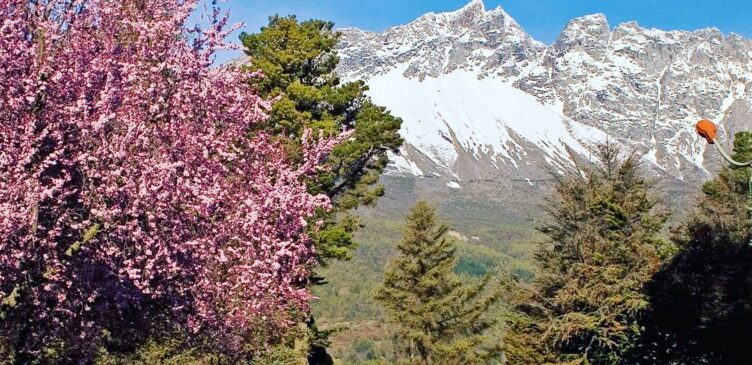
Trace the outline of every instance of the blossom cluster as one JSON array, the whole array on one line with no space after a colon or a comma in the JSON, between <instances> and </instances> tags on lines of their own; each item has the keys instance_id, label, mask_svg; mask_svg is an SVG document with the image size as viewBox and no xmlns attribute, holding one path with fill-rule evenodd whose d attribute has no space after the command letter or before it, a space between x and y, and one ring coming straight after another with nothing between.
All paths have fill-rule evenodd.
<instances>
[{"instance_id":1,"label":"blossom cluster","mask_svg":"<svg viewBox=\"0 0 752 365\"><path fill-rule=\"evenodd\" d=\"M19 351L35 352L62 341L95 344L106 327L136 313L140 317L152 312L145 307L157 303L165 309L160 313L193 332L210 331L228 334L228 347L259 326L277 330L290 324L290 313L306 311L310 296L306 282L314 255L307 224L318 209L329 209L328 198L307 193L305 181L310 180L337 139L304 135L302 161L290 162L282 145L254 126L265 118L270 103L258 97L247 81L252 76L229 67L212 67L213 54L227 34L226 18L214 12L206 29L185 26L198 3L194 0L0 0L0 301L0 337L24 345Z\"/></svg>"}]
</instances>

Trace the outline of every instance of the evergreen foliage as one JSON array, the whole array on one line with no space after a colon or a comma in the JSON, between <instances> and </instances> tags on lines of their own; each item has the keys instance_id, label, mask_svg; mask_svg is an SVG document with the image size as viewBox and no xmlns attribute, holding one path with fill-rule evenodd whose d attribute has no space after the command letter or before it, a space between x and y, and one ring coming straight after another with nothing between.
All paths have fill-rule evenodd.
<instances>
[{"instance_id":1,"label":"evergreen foliage","mask_svg":"<svg viewBox=\"0 0 752 365\"><path fill-rule=\"evenodd\" d=\"M672 259L654 278L649 288L652 310L644 324L648 330L640 356L643 364L684 364L688 365L715 364L748 364L752 356L749 340L752 336L752 224L747 210L752 206L748 200L750 168L729 168L722 169L717 178L703 185L703 196L698 200L697 209L675 232L673 239L679 250ZM736 134L733 158L739 161L752 161L752 133L744 132Z\"/></svg>"},{"instance_id":2,"label":"evergreen foliage","mask_svg":"<svg viewBox=\"0 0 752 365\"><path fill-rule=\"evenodd\" d=\"M275 134L286 146L293 159L302 158L299 137L305 130L312 129L321 136L336 135L343 131L351 133L350 138L334 147L324 164L324 169L316 178L309 180L309 191L314 194L326 194L331 200L335 209L327 211L321 210L316 218L321 222L311 234L315 240L318 263L325 266L331 259L350 259L355 245L352 233L361 226L359 219L349 212L361 205L373 205L384 192L378 180L388 162L387 151L396 151L403 141L398 134L402 121L390 115L385 108L374 105L365 94L367 88L362 81L343 83L334 72L339 60L335 49L340 34L333 31L334 23L320 20L298 21L295 16L282 17L271 16L268 25L255 34L242 33L240 38L250 59L247 69L251 72L261 72L264 77L252 79L252 84L261 96L275 100L268 120L257 129ZM311 341L310 360L316 362L330 362L324 346L328 341L326 332L321 332L312 327L307 339ZM324 283L323 278L311 277L315 283Z\"/></svg>"},{"instance_id":3,"label":"evergreen foliage","mask_svg":"<svg viewBox=\"0 0 752 365\"><path fill-rule=\"evenodd\" d=\"M334 72L339 60L335 47L340 34L333 31L333 23L320 20L298 21L295 16L283 17L273 16L258 34L241 34L241 40L250 59L249 71L262 71L264 77L252 80L261 96L275 99L269 120L260 128L273 131L286 142L292 155L297 157L300 152L298 137L308 127L325 135L336 134L342 131L351 131L351 138L335 147L325 163L329 170L310 183L311 193L324 193L333 199L336 210L325 213L326 225L317 235L317 250L320 263L325 264L330 259L349 259L355 245L351 234L359 225L358 219L346 212L362 205L373 205L384 190L377 182L388 161L387 152L398 148L403 143L398 133L402 121L388 113L385 108L374 105L365 94L367 88L362 81L343 83Z\"/></svg>"},{"instance_id":4,"label":"evergreen foliage","mask_svg":"<svg viewBox=\"0 0 752 365\"><path fill-rule=\"evenodd\" d=\"M642 288L661 264L666 246L658 236L667 216L656 208L656 201L650 197L650 185L639 173L639 157L631 155L621 159L619 148L605 143L595 147L596 164L586 170L557 177L556 191L546 206L552 222L540 229L551 240L542 246L536 257L540 272L531 288L520 289L512 300L516 310L511 322L512 331L506 340L508 358L512 364L628 364L624 357L636 344L642 331L637 323L649 304Z\"/></svg>"},{"instance_id":5,"label":"evergreen foliage","mask_svg":"<svg viewBox=\"0 0 752 365\"><path fill-rule=\"evenodd\" d=\"M487 336L487 332L497 321L487 316L487 310L499 299L498 290L489 287L490 275L476 283L465 285L453 271L457 261L454 242L445 237L448 227L437 222L435 209L425 202L420 200L407 215L404 237L398 247L399 255L389 264L384 276L383 286L379 289L376 298L385 308L390 319L398 328L395 335L395 345L404 356L417 363L487 363L499 355L501 341Z\"/></svg>"}]
</instances>

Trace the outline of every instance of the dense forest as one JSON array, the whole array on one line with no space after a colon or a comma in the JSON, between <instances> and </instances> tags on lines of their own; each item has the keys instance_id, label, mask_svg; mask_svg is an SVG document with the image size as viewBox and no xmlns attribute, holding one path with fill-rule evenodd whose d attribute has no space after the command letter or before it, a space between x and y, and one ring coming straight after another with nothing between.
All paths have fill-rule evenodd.
<instances>
[{"instance_id":1,"label":"dense forest","mask_svg":"<svg viewBox=\"0 0 752 365\"><path fill-rule=\"evenodd\" d=\"M410 183L384 174L392 153L399 153L401 120L369 99L364 81L343 82L336 72L338 34L332 22L273 16L259 32L240 36L246 59L214 66L215 55L233 29L218 7L207 12L204 25L190 25L197 1L0 0L0 255L0 364L569 364L594 365L661 364L748 364L752 357L752 261L752 167L729 165L701 187L694 210L677 216L642 165L643 156L607 141L590 145L590 162L574 161L569 171L554 173L541 220L514 223L498 218L493 205L436 205L420 198L404 217L374 213L373 207L386 197L382 179ZM498 222L497 228L471 240L452 229L454 225L473 226L473 220L446 219L462 209L473 209ZM752 161L752 132L740 132L733 141L733 160Z\"/></svg>"}]
</instances>

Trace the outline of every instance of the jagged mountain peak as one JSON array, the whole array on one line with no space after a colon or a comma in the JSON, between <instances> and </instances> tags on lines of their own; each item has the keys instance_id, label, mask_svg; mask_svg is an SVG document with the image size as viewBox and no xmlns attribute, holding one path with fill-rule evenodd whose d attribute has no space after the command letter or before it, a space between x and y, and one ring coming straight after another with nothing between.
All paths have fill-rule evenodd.
<instances>
[{"instance_id":1,"label":"jagged mountain peak","mask_svg":"<svg viewBox=\"0 0 752 365\"><path fill-rule=\"evenodd\" d=\"M664 175L686 181L699 182L718 166L718 161L692 129L693 122L702 117L720 121L722 133L730 136L743 125L738 116L752 114L752 41L733 34L726 36L714 28L690 31L644 28L635 22L625 22L611 29L605 14L594 14L575 18L566 25L554 44L547 46L534 40L501 7L488 11L482 1L476 0L453 12L427 14L408 24L394 27L380 33L345 30L340 47L341 62L338 71L345 79L363 79L371 85L374 98L405 119L405 134L409 152L408 158L400 163L411 171L425 170L460 178L531 173L532 165L562 163L571 150L581 149L581 142L601 133L645 154L647 160ZM537 106L516 92L526 94L537 101ZM559 114L558 120L545 110ZM492 94L488 97L477 90Z\"/></svg>"},{"instance_id":2,"label":"jagged mountain peak","mask_svg":"<svg viewBox=\"0 0 752 365\"><path fill-rule=\"evenodd\" d=\"M505 18L517 23L500 5L492 9L488 10L482 0L472 0L460 9L444 13L443 14L448 17L459 16L469 13L482 17L491 18Z\"/></svg>"},{"instance_id":3,"label":"jagged mountain peak","mask_svg":"<svg viewBox=\"0 0 752 365\"><path fill-rule=\"evenodd\" d=\"M483 0L472 0L457 10L440 13L437 13L448 17L457 16L467 13L473 13L477 15L494 16L492 15L510 17L503 9L500 5L492 9L487 9L485 5ZM427 14L438 15L432 12Z\"/></svg>"},{"instance_id":4,"label":"jagged mountain peak","mask_svg":"<svg viewBox=\"0 0 752 365\"><path fill-rule=\"evenodd\" d=\"M608 21L605 15L601 13L597 13L576 18L569 21L565 26L560 35L575 34L585 34L608 33L610 30Z\"/></svg>"},{"instance_id":5,"label":"jagged mountain peak","mask_svg":"<svg viewBox=\"0 0 752 365\"><path fill-rule=\"evenodd\" d=\"M598 26L599 27L604 25L608 27L608 21L606 15L602 13L596 13L578 17L573 19L569 21L565 27L565 30L569 28L578 27Z\"/></svg>"},{"instance_id":6,"label":"jagged mountain peak","mask_svg":"<svg viewBox=\"0 0 752 365\"><path fill-rule=\"evenodd\" d=\"M450 14L454 13L455 14L469 12L477 12L484 13L486 10L485 5L483 0L472 0L469 2L461 8L455 11L450 13Z\"/></svg>"},{"instance_id":7,"label":"jagged mountain peak","mask_svg":"<svg viewBox=\"0 0 752 365\"><path fill-rule=\"evenodd\" d=\"M604 44L608 42L610 34L610 30L608 22L605 15L599 13L576 18L568 22L562 31L553 46L560 52L577 46L593 51L602 48Z\"/></svg>"},{"instance_id":8,"label":"jagged mountain peak","mask_svg":"<svg viewBox=\"0 0 752 365\"><path fill-rule=\"evenodd\" d=\"M449 73L458 70L472 70L482 77L501 75L510 79L525 73L525 69L540 55L545 46L528 35L517 22L500 7L487 11L482 1L473 1L457 11L441 13L428 13L407 24L393 27L379 33L370 33L354 30L343 30L342 44L342 62L338 71L347 78L365 78L399 69L408 77L423 79ZM364 70L364 60L372 60Z\"/></svg>"},{"instance_id":9,"label":"jagged mountain peak","mask_svg":"<svg viewBox=\"0 0 752 365\"><path fill-rule=\"evenodd\" d=\"M684 38L688 39L693 37L700 40L709 41L717 43L721 43L727 40L734 39L746 39L734 33L730 33L726 37L717 27L710 27L693 30L665 30L652 27L644 27L636 21L628 21L619 24L614 28L614 32L618 34L627 34L634 33L643 34L660 41L669 41L673 39L679 39Z\"/></svg>"},{"instance_id":10,"label":"jagged mountain peak","mask_svg":"<svg viewBox=\"0 0 752 365\"><path fill-rule=\"evenodd\" d=\"M419 27L443 28L449 31L464 31L471 29L489 31L512 27L524 32L517 22L499 6L491 10L487 10L482 0L474 0L457 10L439 13L430 12L419 17L406 25L391 28L386 32L407 29L415 29Z\"/></svg>"}]
</instances>

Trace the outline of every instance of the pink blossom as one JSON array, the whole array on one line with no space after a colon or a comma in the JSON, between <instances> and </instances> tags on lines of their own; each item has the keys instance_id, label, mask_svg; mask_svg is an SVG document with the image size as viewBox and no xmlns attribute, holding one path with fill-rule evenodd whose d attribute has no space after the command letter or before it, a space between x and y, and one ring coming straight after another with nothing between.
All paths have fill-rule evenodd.
<instances>
[{"instance_id":1,"label":"pink blossom","mask_svg":"<svg viewBox=\"0 0 752 365\"><path fill-rule=\"evenodd\" d=\"M22 335L26 353L33 354L62 339L85 354L99 344L103 326L117 324L136 313L147 322L155 311L172 323L220 338L229 350L238 349L251 332L281 330L295 321L293 314L306 312L310 298L307 280L315 256L306 221L319 209L330 208L327 197L308 194L303 178L311 178L337 140L304 134L304 160L296 165L288 161L284 149L262 132L251 132L253 125L265 119L270 102L258 98L246 80L251 76L230 68L211 68L213 50L224 46L226 17L217 17L206 32L184 26L196 4L196 0L118 0L48 1L0 0L0 173L0 299L17 294L17 304L0 308L8 316L0 325L0 335L8 341Z\"/></svg>"}]
</instances>

